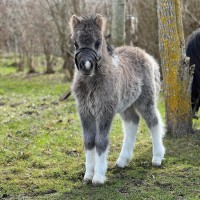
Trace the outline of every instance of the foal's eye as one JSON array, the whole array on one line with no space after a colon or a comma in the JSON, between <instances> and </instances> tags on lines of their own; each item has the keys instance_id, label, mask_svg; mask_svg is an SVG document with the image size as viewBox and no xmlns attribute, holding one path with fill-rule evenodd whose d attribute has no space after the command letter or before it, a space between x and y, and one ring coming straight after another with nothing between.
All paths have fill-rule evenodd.
<instances>
[{"instance_id":1,"label":"foal's eye","mask_svg":"<svg viewBox=\"0 0 200 200\"><path fill-rule=\"evenodd\" d=\"M100 44L100 40L97 40L95 43L95 48L98 49L101 43Z\"/></svg>"},{"instance_id":2,"label":"foal's eye","mask_svg":"<svg viewBox=\"0 0 200 200\"><path fill-rule=\"evenodd\" d=\"M75 49L78 50L79 48L79 44L78 46L77 42L74 42Z\"/></svg>"}]
</instances>

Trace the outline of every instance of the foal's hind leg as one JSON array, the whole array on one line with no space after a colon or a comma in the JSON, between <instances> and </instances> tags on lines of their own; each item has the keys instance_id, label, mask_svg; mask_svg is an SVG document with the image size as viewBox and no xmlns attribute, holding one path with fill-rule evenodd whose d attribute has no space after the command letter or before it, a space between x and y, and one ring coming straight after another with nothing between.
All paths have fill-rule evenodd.
<instances>
[{"instance_id":1,"label":"foal's hind leg","mask_svg":"<svg viewBox=\"0 0 200 200\"><path fill-rule=\"evenodd\" d=\"M139 116L135 111L133 107L130 107L123 113L121 115L123 122L123 126L124 136L123 143L120 155L116 163L117 166L123 168L128 165L128 164L132 157L134 145L136 140L136 135L139 123Z\"/></svg>"},{"instance_id":2,"label":"foal's hind leg","mask_svg":"<svg viewBox=\"0 0 200 200\"><path fill-rule=\"evenodd\" d=\"M147 124L150 131L152 137L153 153L152 164L156 166L160 166L163 159L164 159L165 149L163 144L164 128L160 114L153 103L152 104L148 103L144 103L138 107L138 110L142 116L145 120Z\"/></svg>"}]
</instances>

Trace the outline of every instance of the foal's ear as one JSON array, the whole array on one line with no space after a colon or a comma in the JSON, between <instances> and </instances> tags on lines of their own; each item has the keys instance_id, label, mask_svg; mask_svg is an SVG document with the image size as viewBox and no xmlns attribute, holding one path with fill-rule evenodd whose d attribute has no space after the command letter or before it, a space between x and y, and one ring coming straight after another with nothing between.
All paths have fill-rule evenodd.
<instances>
[{"instance_id":1,"label":"foal's ear","mask_svg":"<svg viewBox=\"0 0 200 200\"><path fill-rule=\"evenodd\" d=\"M94 20L95 20L95 22L99 27L101 30L102 31L104 31L105 27L105 21L103 17L99 14L97 14Z\"/></svg>"},{"instance_id":2,"label":"foal's ear","mask_svg":"<svg viewBox=\"0 0 200 200\"><path fill-rule=\"evenodd\" d=\"M79 23L80 23L80 20L76 15L72 15L71 19L70 17L70 22L69 22L71 31L71 35L74 31L74 30Z\"/></svg>"}]
</instances>

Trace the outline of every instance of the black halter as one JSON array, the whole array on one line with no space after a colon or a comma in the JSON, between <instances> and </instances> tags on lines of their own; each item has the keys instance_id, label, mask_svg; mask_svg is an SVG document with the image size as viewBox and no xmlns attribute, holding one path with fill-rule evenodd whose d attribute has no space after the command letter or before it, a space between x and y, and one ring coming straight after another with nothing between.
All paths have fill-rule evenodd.
<instances>
[{"instance_id":1,"label":"black halter","mask_svg":"<svg viewBox=\"0 0 200 200\"><path fill-rule=\"evenodd\" d=\"M86 47L82 47L84 48L81 48L76 52L75 57L75 63L77 67L78 71L79 70L77 58L78 54L84 51L85 50L89 51L94 57L96 62L96 67L95 65L96 69L99 69L101 65L99 65L99 62L101 58L101 56L98 56L96 51L93 50L93 49Z\"/></svg>"}]
</instances>

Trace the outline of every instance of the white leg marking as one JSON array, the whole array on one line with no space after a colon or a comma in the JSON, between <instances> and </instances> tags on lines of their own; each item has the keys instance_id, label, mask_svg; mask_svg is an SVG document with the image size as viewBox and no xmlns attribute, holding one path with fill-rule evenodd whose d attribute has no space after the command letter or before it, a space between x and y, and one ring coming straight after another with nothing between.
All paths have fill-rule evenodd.
<instances>
[{"instance_id":1,"label":"white leg marking","mask_svg":"<svg viewBox=\"0 0 200 200\"><path fill-rule=\"evenodd\" d=\"M106 180L106 174L105 176L107 169L107 158L108 150L104 151L106 152L101 153L101 155L99 155L96 151L95 156L95 171L94 169L95 173L93 179L92 178L92 183L95 185L99 184L103 184Z\"/></svg>"},{"instance_id":2,"label":"white leg marking","mask_svg":"<svg viewBox=\"0 0 200 200\"><path fill-rule=\"evenodd\" d=\"M91 181L94 175L95 158L95 148L91 149L93 150L86 150L86 160L85 164L86 170L84 177L84 181L87 182Z\"/></svg>"},{"instance_id":3,"label":"white leg marking","mask_svg":"<svg viewBox=\"0 0 200 200\"><path fill-rule=\"evenodd\" d=\"M165 131L164 128L164 124L163 126L162 120L159 113L157 111L158 123L157 125L150 128L150 130L152 137L153 153L152 164L156 166L160 166L164 158L165 150L163 143L163 139Z\"/></svg>"},{"instance_id":4,"label":"white leg marking","mask_svg":"<svg viewBox=\"0 0 200 200\"><path fill-rule=\"evenodd\" d=\"M116 163L117 166L123 168L128 165L128 164L132 157L134 145L136 140L136 135L138 127L138 124L132 123L134 122L129 122L123 121L124 138L123 141L122 149L120 153L120 155Z\"/></svg>"}]
</instances>

